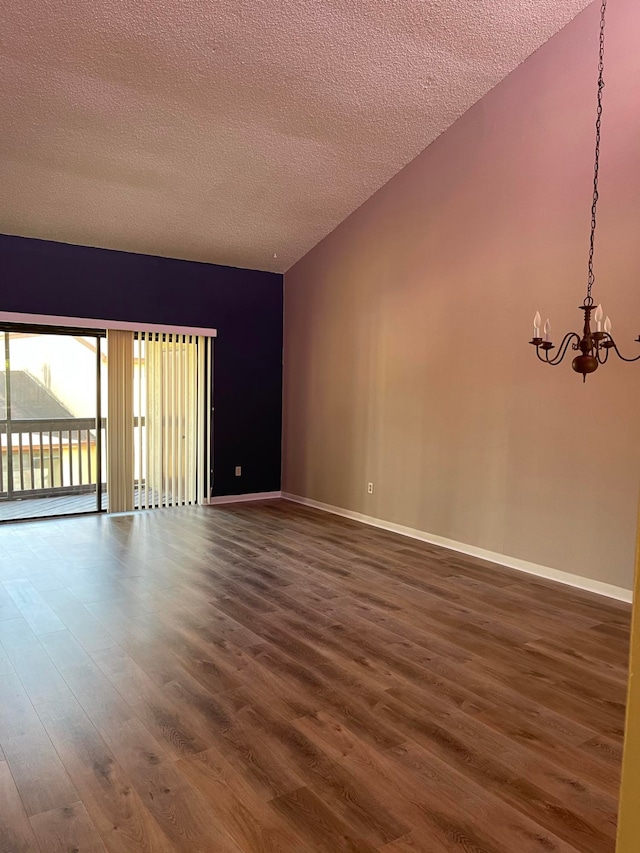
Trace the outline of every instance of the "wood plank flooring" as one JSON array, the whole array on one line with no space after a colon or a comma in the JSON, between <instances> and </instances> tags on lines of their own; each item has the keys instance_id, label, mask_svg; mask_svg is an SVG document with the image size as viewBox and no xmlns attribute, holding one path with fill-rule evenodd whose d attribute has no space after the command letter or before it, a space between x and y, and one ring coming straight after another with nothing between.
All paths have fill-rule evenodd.
<instances>
[{"instance_id":1,"label":"wood plank flooring","mask_svg":"<svg viewBox=\"0 0 640 853\"><path fill-rule=\"evenodd\" d=\"M199 853L316 853L452 853L613 853L626 686L630 607L283 501L56 520L0 526L0 853Z\"/></svg>"}]
</instances>

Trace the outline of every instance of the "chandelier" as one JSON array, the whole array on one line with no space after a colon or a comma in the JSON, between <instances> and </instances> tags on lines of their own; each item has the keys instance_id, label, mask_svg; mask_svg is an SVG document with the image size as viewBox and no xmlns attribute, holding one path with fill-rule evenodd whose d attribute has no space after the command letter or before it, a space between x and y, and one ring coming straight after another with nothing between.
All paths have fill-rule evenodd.
<instances>
[{"instance_id":1,"label":"chandelier","mask_svg":"<svg viewBox=\"0 0 640 853\"><path fill-rule=\"evenodd\" d=\"M602 306L593 304L592 290L595 279L593 268L594 246L597 206L599 196L598 188L602 103L602 96L604 81L605 17L607 0L602 0L600 19L599 52L595 154L589 254L588 259L588 279L586 295L580 308L584 313L583 333L567 332L553 357L550 353L555 347L550 338L551 327L548 318L543 326L544 338L541 334L541 318L538 311L535 316L533 337L529 344L535 345L537 358L544 363L555 366L562 362L569 348L580 353L574 357L572 364L573 370L583 375L583 383L587 376L607 361L612 349L621 360L628 362L638 361L640 357L626 358L621 354L611 333L611 322L608 316L603 320ZM592 331L592 313L596 329ZM640 342L640 336L635 340Z\"/></svg>"}]
</instances>

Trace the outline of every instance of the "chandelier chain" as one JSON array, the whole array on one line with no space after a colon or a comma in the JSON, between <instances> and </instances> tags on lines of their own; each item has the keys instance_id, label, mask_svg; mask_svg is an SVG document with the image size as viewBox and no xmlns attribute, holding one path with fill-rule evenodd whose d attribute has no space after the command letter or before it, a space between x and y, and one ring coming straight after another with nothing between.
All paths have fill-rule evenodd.
<instances>
[{"instance_id":1,"label":"chandelier chain","mask_svg":"<svg viewBox=\"0 0 640 853\"><path fill-rule=\"evenodd\" d=\"M593 266L595 239L597 206L599 195L598 186L602 107L602 97L604 85L605 16L607 0L602 0L601 9L599 39L599 52L596 125L594 174L591 216L590 244L588 266L588 280L586 304L593 305L592 288L595 281Z\"/></svg>"}]
</instances>

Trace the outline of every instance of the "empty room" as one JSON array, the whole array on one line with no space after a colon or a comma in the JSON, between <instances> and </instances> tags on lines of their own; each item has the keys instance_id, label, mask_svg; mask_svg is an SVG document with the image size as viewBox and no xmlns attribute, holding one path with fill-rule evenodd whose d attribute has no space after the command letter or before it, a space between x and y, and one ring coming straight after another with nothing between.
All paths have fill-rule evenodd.
<instances>
[{"instance_id":1,"label":"empty room","mask_svg":"<svg viewBox=\"0 0 640 853\"><path fill-rule=\"evenodd\" d=\"M5 0L0 40L0 852L24 853L640 853L640 619L634 619L640 482L640 49L640 4L635 0L298 0L104 0Z\"/></svg>"}]
</instances>

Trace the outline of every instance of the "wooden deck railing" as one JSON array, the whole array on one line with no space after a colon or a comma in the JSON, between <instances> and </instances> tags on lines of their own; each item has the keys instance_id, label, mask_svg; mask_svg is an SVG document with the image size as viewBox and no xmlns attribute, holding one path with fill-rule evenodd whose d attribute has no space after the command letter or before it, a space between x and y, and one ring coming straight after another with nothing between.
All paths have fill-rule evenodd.
<instances>
[{"instance_id":1,"label":"wooden deck railing","mask_svg":"<svg viewBox=\"0 0 640 853\"><path fill-rule=\"evenodd\" d=\"M98 479L103 480L103 474L97 470L100 464L97 440L97 424L95 418L60 418L48 420L22 420L0 421L0 499L9 500L26 497L49 496L95 492ZM106 421L104 418L101 425L103 433L103 446Z\"/></svg>"}]
</instances>

